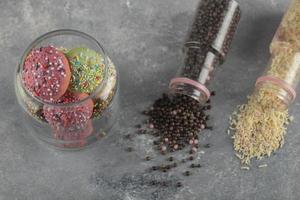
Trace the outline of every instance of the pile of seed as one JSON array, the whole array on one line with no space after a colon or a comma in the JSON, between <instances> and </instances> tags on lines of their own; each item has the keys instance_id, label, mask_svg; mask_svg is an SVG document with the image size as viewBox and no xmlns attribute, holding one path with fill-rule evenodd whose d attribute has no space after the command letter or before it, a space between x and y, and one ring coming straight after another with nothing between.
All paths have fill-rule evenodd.
<instances>
[{"instance_id":1,"label":"pile of seed","mask_svg":"<svg viewBox=\"0 0 300 200\"><path fill-rule=\"evenodd\" d=\"M241 159L242 164L250 165L250 159L255 158L260 159L264 156L270 156L272 152L283 146L284 140L284 136L286 133L286 126L289 122L289 118L287 109L277 109L281 107L282 102L275 94L271 92L269 88L265 88L263 87L258 90L248 98L248 103L238 107L238 110L233 113L230 123L230 128L233 132L234 148L237 152L237 157Z\"/></svg>"},{"instance_id":2,"label":"pile of seed","mask_svg":"<svg viewBox=\"0 0 300 200\"><path fill-rule=\"evenodd\" d=\"M205 129L213 129L207 125L207 121L209 117L205 112L205 110L209 110L211 107L209 100L206 105L202 106L195 100L189 97L182 95L176 95L171 98L167 95L163 93L163 96L155 101L153 105L149 110L143 113L150 117L147 121L148 127L153 130L151 133L158 138L153 142L163 154L169 151L170 152L183 149L185 146L190 145L192 151L196 152L197 150L199 141L198 134Z\"/></svg>"}]
</instances>

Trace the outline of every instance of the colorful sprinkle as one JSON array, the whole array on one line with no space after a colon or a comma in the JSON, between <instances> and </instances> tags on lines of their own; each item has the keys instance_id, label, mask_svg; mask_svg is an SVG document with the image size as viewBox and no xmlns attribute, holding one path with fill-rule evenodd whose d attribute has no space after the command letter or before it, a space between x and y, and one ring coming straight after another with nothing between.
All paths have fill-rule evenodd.
<instances>
[{"instance_id":1,"label":"colorful sprinkle","mask_svg":"<svg viewBox=\"0 0 300 200\"><path fill-rule=\"evenodd\" d=\"M78 47L70 50L66 55L70 62L72 75L71 78L69 89L74 92L89 93L93 92L96 88L101 82L103 80L105 67L104 60L103 56L94 51L87 48L82 47Z\"/></svg>"}]
</instances>

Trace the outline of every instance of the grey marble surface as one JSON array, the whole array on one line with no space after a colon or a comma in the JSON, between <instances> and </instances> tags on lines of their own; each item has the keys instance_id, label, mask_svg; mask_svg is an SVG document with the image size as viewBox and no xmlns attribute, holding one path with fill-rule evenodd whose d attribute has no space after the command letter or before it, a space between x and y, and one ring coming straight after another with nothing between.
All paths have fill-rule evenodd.
<instances>
[{"instance_id":1,"label":"grey marble surface","mask_svg":"<svg viewBox=\"0 0 300 200\"><path fill-rule=\"evenodd\" d=\"M241 171L239 162L234 155L231 138L225 133L228 126L228 117L237 104L245 102L247 94L251 92L256 78L263 70L269 59L268 46L289 0L239 0L243 13L242 19L226 63L215 72L215 77L211 87L217 91L217 97L213 99L212 118L211 122L215 127L213 131L202 133L201 142L213 145L197 158L203 167L195 172L193 176L186 178L182 176L183 166L167 175L144 173L155 161L144 162L143 158L146 154L155 155L148 136L138 136L131 142L125 141L122 136L133 131L132 127L143 119L139 113L143 109L148 106L167 88L168 80L173 76L179 66L178 61L182 44L187 33L188 25L192 19L198 0L52 0L0 0L0 111L0 199L18 199L26 200L45 199L53 200L60 199L137 200L174 199L178 200L239 199L249 200L296 199L300 199L300 137L299 133L300 107L299 97L290 110L296 119L289 127L285 146L270 158L254 164L251 171ZM71 28L80 30L92 35L102 43L115 63L119 67L121 76L121 109L119 113L119 119L111 133L106 138L90 148L76 152L63 152L48 148L37 142L27 133L22 124L21 110L15 99L13 80L14 71L24 50L30 42L43 33L60 28ZM154 179L182 180L184 188L165 188L148 186L147 181ZM126 153L123 149L130 145L137 149L132 153ZM254 166L262 163L268 164L267 168L259 169Z\"/></svg>"}]
</instances>

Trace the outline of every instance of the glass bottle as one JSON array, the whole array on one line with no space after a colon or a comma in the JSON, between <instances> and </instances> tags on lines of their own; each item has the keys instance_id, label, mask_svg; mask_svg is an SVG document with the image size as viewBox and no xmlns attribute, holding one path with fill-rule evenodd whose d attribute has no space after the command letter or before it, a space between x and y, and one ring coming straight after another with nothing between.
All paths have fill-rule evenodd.
<instances>
[{"instance_id":1,"label":"glass bottle","mask_svg":"<svg viewBox=\"0 0 300 200\"><path fill-rule=\"evenodd\" d=\"M257 89L263 88L267 88L271 92L277 96L281 101L280 109L286 109L290 103L294 101L296 97L296 88L299 82L300 76L300 0L293 0L289 8L283 18L278 28L270 46L270 50L271 56L268 66L262 76L257 79L256 86Z\"/></svg>"},{"instance_id":2,"label":"glass bottle","mask_svg":"<svg viewBox=\"0 0 300 200\"><path fill-rule=\"evenodd\" d=\"M207 84L212 78L212 73L215 68L223 63L229 50L234 35L241 16L241 12L238 3L234 0L203 0L198 7L194 21L189 35L184 47L184 58L182 67L178 71L176 77L171 80L169 85L170 93L173 94L183 94L191 97L203 104L210 98L210 92L207 88Z\"/></svg>"}]
</instances>

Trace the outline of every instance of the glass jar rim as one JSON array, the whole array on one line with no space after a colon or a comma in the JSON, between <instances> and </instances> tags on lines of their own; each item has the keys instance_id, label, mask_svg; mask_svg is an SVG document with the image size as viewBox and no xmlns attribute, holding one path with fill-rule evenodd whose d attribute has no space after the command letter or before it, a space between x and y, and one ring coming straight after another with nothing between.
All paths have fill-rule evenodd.
<instances>
[{"instance_id":1,"label":"glass jar rim","mask_svg":"<svg viewBox=\"0 0 300 200\"><path fill-rule=\"evenodd\" d=\"M104 73L104 77L103 79L92 92L86 97L78 101L69 103L62 104L58 104L42 100L40 98L36 97L25 87L24 82L20 79L21 85L21 86L24 90L24 92L35 100L44 105L50 106L53 107L69 107L79 105L96 96L100 90L101 91L104 87L106 82L107 82L108 68L110 67L108 63L108 59L107 58L106 53L102 45L93 37L83 32L77 30L69 29L57 29L59 30L54 30L46 33L42 35L37 38L32 42L30 44L25 50L22 56L15 75L15 78L20 78L22 77L18 77L18 72L22 72L25 60L29 52L44 40L46 39L55 37L61 35L71 35L81 37L94 43L98 47L98 51L100 51L103 57L104 61L105 68Z\"/></svg>"},{"instance_id":2,"label":"glass jar rim","mask_svg":"<svg viewBox=\"0 0 300 200\"><path fill-rule=\"evenodd\" d=\"M297 94L294 88L287 83L283 80L277 77L270 75L265 75L267 76L262 76L258 78L255 84L256 86L263 85L265 83L269 83L275 85L285 91L289 96L290 101L293 102L295 99L297 95Z\"/></svg>"}]
</instances>

